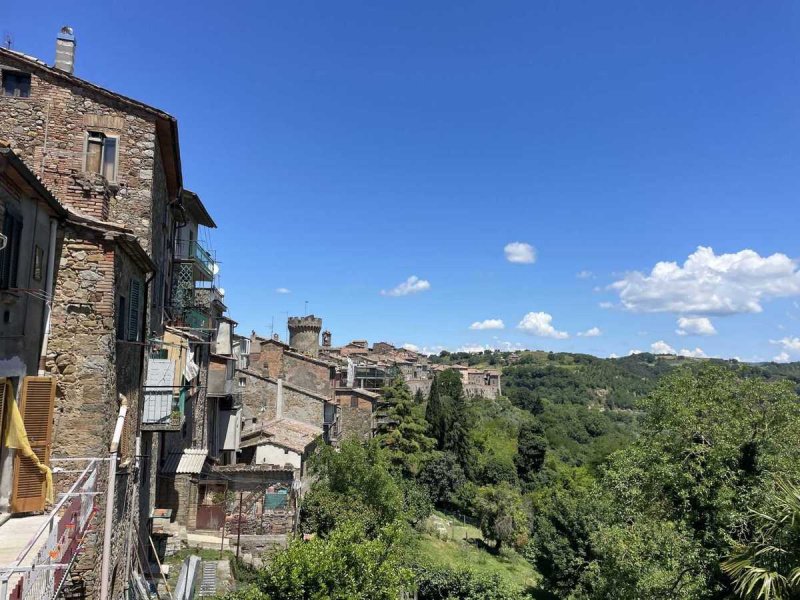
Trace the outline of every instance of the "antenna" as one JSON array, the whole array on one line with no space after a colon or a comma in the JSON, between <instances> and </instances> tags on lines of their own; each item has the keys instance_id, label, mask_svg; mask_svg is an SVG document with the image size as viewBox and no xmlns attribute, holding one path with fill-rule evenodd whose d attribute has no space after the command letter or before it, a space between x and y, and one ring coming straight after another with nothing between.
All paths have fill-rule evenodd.
<instances>
[{"instance_id":1,"label":"antenna","mask_svg":"<svg viewBox=\"0 0 800 600\"><path fill-rule=\"evenodd\" d=\"M273 315L271 320L271 324L270 328L271 328L270 334L270 338L272 338L274 334L274 315Z\"/></svg>"},{"instance_id":2,"label":"antenna","mask_svg":"<svg viewBox=\"0 0 800 600\"><path fill-rule=\"evenodd\" d=\"M304 315L308 315L308 307L309 301L307 300L305 300Z\"/></svg>"},{"instance_id":3,"label":"antenna","mask_svg":"<svg viewBox=\"0 0 800 600\"><path fill-rule=\"evenodd\" d=\"M4 32L3 37L3 46L7 49L11 49L13 44L13 40L12 35L8 32Z\"/></svg>"}]
</instances>

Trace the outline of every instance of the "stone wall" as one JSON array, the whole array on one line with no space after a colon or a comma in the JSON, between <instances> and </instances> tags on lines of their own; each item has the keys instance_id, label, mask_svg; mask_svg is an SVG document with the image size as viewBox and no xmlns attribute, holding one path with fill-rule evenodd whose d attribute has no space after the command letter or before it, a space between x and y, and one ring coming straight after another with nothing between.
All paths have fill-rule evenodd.
<instances>
[{"instance_id":1,"label":"stone wall","mask_svg":"<svg viewBox=\"0 0 800 600\"><path fill-rule=\"evenodd\" d=\"M277 407L278 385L274 379L259 376L247 371L237 371L236 377L246 377L246 381L242 396L243 404L252 418L259 418L272 419L277 418ZM283 398L282 417L292 419L317 426L321 428L324 420L324 404L325 398L314 393L283 382Z\"/></svg>"},{"instance_id":2,"label":"stone wall","mask_svg":"<svg viewBox=\"0 0 800 600\"><path fill-rule=\"evenodd\" d=\"M6 66L31 74L30 97L0 97L0 138L9 140L13 148L37 174L42 171L42 179L62 202L92 216L124 225L134 231L145 249L152 251L153 237L163 235L162 223L167 218L160 199L156 200L154 196L163 195L164 190L155 190L157 141L155 115L104 95L85 86L78 86L43 68L33 68L28 62L4 54L0 59L0 68ZM106 186L99 178L83 175L86 131L96 131L119 137L117 179Z\"/></svg>"},{"instance_id":3,"label":"stone wall","mask_svg":"<svg viewBox=\"0 0 800 600\"><path fill-rule=\"evenodd\" d=\"M274 379L282 379L289 384L326 397L331 397L333 389L333 378L331 366L324 362L289 350L285 344L271 340L262 340L259 345L258 351L250 354L250 370L260 375Z\"/></svg>"},{"instance_id":4,"label":"stone wall","mask_svg":"<svg viewBox=\"0 0 800 600\"><path fill-rule=\"evenodd\" d=\"M54 297L46 366L58 379L54 419L53 456L97 456L107 452L117 410L115 356L116 352L115 321L115 253L112 244L103 240L100 235L70 226L65 230Z\"/></svg>"}]
</instances>

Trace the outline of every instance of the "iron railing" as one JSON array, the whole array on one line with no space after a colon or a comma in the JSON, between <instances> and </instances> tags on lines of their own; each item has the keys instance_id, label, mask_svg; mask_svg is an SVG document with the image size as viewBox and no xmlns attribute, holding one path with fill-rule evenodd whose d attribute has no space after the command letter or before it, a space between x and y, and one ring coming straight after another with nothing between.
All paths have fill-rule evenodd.
<instances>
[{"instance_id":1,"label":"iron railing","mask_svg":"<svg viewBox=\"0 0 800 600\"><path fill-rule=\"evenodd\" d=\"M89 463L69 490L52 509L47 519L19 554L12 565L0 566L0 600L52 600L58 596L80 552L84 537L95 513L99 465L102 459L89 459ZM38 546L38 551L32 551Z\"/></svg>"},{"instance_id":2,"label":"iron railing","mask_svg":"<svg viewBox=\"0 0 800 600\"><path fill-rule=\"evenodd\" d=\"M188 241L182 241L180 240L176 242L174 256L176 260L194 260L198 265L209 277L213 277L214 273L214 261L212 255L200 244L196 240Z\"/></svg>"}]
</instances>

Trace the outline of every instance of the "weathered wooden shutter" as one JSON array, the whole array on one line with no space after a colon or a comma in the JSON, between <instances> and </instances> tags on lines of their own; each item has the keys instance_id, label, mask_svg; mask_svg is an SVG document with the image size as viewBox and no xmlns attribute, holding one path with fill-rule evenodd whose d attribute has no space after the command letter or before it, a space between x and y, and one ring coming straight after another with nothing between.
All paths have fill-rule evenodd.
<instances>
[{"instance_id":1,"label":"weathered wooden shutter","mask_svg":"<svg viewBox=\"0 0 800 600\"><path fill-rule=\"evenodd\" d=\"M28 439L32 449L42 464L49 465L52 436L52 428L56 380L52 377L29 377L24 378L19 400L19 408L25 427ZM11 513L44 511L45 506L45 476L29 458L23 456L18 449L15 454L11 505Z\"/></svg>"},{"instance_id":2,"label":"weathered wooden shutter","mask_svg":"<svg viewBox=\"0 0 800 600\"><path fill-rule=\"evenodd\" d=\"M132 278L130 282L129 307L128 336L128 340L137 342L139 333L139 311L141 304L141 283L137 278Z\"/></svg>"},{"instance_id":3,"label":"weathered wooden shutter","mask_svg":"<svg viewBox=\"0 0 800 600\"><path fill-rule=\"evenodd\" d=\"M8 387L6 378L0 378L0 444L4 444L3 436L4 430L3 425L4 423L5 409L7 401L6 399L7 389Z\"/></svg>"}]
</instances>

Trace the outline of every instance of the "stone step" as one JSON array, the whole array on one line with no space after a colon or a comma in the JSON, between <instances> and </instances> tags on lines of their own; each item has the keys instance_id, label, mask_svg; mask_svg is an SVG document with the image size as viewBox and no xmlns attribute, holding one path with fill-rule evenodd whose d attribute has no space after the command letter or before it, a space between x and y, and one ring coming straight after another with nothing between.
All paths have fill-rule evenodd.
<instances>
[{"instance_id":1,"label":"stone step","mask_svg":"<svg viewBox=\"0 0 800 600\"><path fill-rule=\"evenodd\" d=\"M216 576L217 565L216 561L204 561L202 564L202 576L200 588L200 597L212 597L216 595L217 589L217 574Z\"/></svg>"}]
</instances>

